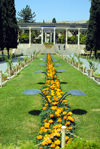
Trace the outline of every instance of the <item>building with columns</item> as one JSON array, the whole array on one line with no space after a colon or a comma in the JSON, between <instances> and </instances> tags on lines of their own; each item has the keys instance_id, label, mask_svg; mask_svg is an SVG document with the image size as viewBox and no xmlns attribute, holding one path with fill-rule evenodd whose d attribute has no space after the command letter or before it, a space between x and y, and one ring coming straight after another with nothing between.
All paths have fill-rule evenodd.
<instances>
[{"instance_id":1,"label":"building with columns","mask_svg":"<svg viewBox=\"0 0 100 149\"><path fill-rule=\"evenodd\" d=\"M86 31L87 29L87 24L85 23L18 23L20 33L20 37L21 37L22 31L25 30L29 30L29 44L31 44L32 38L32 32L35 30L40 30L41 34L41 43L42 45L45 41L46 42L48 34L49 34L49 42L54 42L52 43L56 44L56 31L59 30L64 30L66 33L66 41L65 43L67 46L68 42L68 31L76 31L74 30L78 31L78 42L77 42L79 46L80 40L80 32L81 30Z\"/></svg>"}]
</instances>

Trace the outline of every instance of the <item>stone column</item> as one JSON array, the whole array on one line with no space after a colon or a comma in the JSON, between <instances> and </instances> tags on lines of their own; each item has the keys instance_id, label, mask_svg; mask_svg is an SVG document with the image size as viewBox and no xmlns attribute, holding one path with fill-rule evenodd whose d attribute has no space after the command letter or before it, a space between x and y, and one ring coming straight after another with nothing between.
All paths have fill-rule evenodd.
<instances>
[{"instance_id":1,"label":"stone column","mask_svg":"<svg viewBox=\"0 0 100 149\"><path fill-rule=\"evenodd\" d=\"M50 43L52 43L52 33L50 33Z\"/></svg>"},{"instance_id":2,"label":"stone column","mask_svg":"<svg viewBox=\"0 0 100 149\"><path fill-rule=\"evenodd\" d=\"M45 43L46 41L47 36L46 38L46 32L45 35Z\"/></svg>"},{"instance_id":3,"label":"stone column","mask_svg":"<svg viewBox=\"0 0 100 149\"><path fill-rule=\"evenodd\" d=\"M55 45L55 27L54 29L54 41L53 39Z\"/></svg>"},{"instance_id":4,"label":"stone column","mask_svg":"<svg viewBox=\"0 0 100 149\"><path fill-rule=\"evenodd\" d=\"M31 30L31 43L33 43L33 39L32 34L33 36L33 30Z\"/></svg>"},{"instance_id":5,"label":"stone column","mask_svg":"<svg viewBox=\"0 0 100 149\"><path fill-rule=\"evenodd\" d=\"M43 44L43 28L41 28L41 44Z\"/></svg>"},{"instance_id":6,"label":"stone column","mask_svg":"<svg viewBox=\"0 0 100 149\"><path fill-rule=\"evenodd\" d=\"M80 28L78 28L78 49L80 46Z\"/></svg>"},{"instance_id":7,"label":"stone column","mask_svg":"<svg viewBox=\"0 0 100 149\"><path fill-rule=\"evenodd\" d=\"M29 27L29 43L31 46L31 27Z\"/></svg>"},{"instance_id":8,"label":"stone column","mask_svg":"<svg viewBox=\"0 0 100 149\"><path fill-rule=\"evenodd\" d=\"M66 46L68 49L68 28L66 28Z\"/></svg>"}]
</instances>

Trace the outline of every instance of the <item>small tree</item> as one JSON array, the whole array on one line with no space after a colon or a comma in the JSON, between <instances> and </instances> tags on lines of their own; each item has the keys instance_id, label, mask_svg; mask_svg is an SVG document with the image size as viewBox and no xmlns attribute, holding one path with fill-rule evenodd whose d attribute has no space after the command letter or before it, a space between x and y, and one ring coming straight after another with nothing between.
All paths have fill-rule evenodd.
<instances>
[{"instance_id":1,"label":"small tree","mask_svg":"<svg viewBox=\"0 0 100 149\"><path fill-rule=\"evenodd\" d=\"M20 17L17 18L19 22L30 23L32 23L36 21L32 19L36 16L35 12L32 13L32 9L31 11L30 6L26 5L26 8L23 8L19 13L18 11L18 16Z\"/></svg>"},{"instance_id":2,"label":"small tree","mask_svg":"<svg viewBox=\"0 0 100 149\"><path fill-rule=\"evenodd\" d=\"M56 19L54 17L52 20L52 23L56 23Z\"/></svg>"}]
</instances>

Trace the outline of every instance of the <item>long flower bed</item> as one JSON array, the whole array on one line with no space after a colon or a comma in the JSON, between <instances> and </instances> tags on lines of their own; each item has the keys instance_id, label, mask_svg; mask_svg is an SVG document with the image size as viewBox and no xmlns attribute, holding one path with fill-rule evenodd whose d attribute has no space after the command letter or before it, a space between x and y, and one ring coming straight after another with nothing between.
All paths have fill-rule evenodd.
<instances>
[{"instance_id":1,"label":"long flower bed","mask_svg":"<svg viewBox=\"0 0 100 149\"><path fill-rule=\"evenodd\" d=\"M62 126L66 126L66 128L69 132L73 133L74 131L74 125L75 125L71 110L68 104L66 99L63 99L62 101L62 96L64 92L62 91L60 86L60 82L57 75L56 71L53 65L52 59L50 54L47 54L47 59L46 74L46 80L45 84L42 89L43 95L42 99L43 101L43 107L42 111L40 115L41 123L40 131L37 137L37 144L41 144L39 145L39 149L49 149L53 148L58 149L61 147L61 128ZM65 138L66 146L72 139L73 141L73 136L69 133L68 133Z\"/></svg>"}]
</instances>

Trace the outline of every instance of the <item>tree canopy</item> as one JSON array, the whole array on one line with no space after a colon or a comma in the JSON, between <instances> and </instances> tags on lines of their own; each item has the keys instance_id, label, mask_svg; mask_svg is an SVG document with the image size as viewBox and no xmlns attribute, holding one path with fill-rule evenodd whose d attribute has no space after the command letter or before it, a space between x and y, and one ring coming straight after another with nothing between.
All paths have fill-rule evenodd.
<instances>
[{"instance_id":1,"label":"tree canopy","mask_svg":"<svg viewBox=\"0 0 100 149\"><path fill-rule=\"evenodd\" d=\"M95 58L96 56L97 50L100 49L100 0L91 0L91 1L90 16L88 24L88 27L86 41L86 49L92 53L93 50L95 53Z\"/></svg>"},{"instance_id":2,"label":"tree canopy","mask_svg":"<svg viewBox=\"0 0 100 149\"><path fill-rule=\"evenodd\" d=\"M34 11L32 14L32 9L31 11L30 6L26 5L26 8L23 8L19 13L18 11L18 16L20 17L17 18L19 22L24 23L32 23L36 21L32 19L35 18L36 15Z\"/></svg>"},{"instance_id":3,"label":"tree canopy","mask_svg":"<svg viewBox=\"0 0 100 149\"><path fill-rule=\"evenodd\" d=\"M3 52L4 47L6 47L8 52L8 58L9 56L9 48L17 48L17 42L18 32L18 28L17 24L16 17L15 18L16 12L14 2L14 0L0 0L0 47Z\"/></svg>"},{"instance_id":4,"label":"tree canopy","mask_svg":"<svg viewBox=\"0 0 100 149\"><path fill-rule=\"evenodd\" d=\"M52 23L56 23L56 19L54 17L52 20Z\"/></svg>"}]
</instances>

